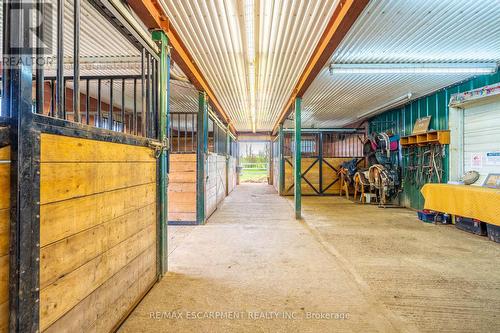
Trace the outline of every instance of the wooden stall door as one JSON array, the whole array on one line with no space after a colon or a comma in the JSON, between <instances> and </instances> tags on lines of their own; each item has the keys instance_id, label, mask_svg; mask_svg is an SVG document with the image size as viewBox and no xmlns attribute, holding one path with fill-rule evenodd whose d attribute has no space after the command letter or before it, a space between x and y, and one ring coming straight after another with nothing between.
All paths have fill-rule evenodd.
<instances>
[{"instance_id":1,"label":"wooden stall door","mask_svg":"<svg viewBox=\"0 0 500 333\"><path fill-rule=\"evenodd\" d=\"M117 325L157 279L157 162L150 148L49 134L41 134L40 215L40 331L45 332L112 332Z\"/></svg>"},{"instance_id":2,"label":"wooden stall door","mask_svg":"<svg viewBox=\"0 0 500 333\"><path fill-rule=\"evenodd\" d=\"M217 206L219 206L222 202L226 196L226 189L227 173L226 156L222 156L218 155L217 158Z\"/></svg>"},{"instance_id":3,"label":"wooden stall door","mask_svg":"<svg viewBox=\"0 0 500 333\"><path fill-rule=\"evenodd\" d=\"M236 158L232 157L229 157L229 164L228 162L229 168L227 172L228 174L228 194L232 192L235 189L237 180L236 169Z\"/></svg>"},{"instance_id":4,"label":"wooden stall door","mask_svg":"<svg viewBox=\"0 0 500 333\"><path fill-rule=\"evenodd\" d=\"M170 154L170 168L168 194L168 220L174 222L196 222L196 154Z\"/></svg>"},{"instance_id":5,"label":"wooden stall door","mask_svg":"<svg viewBox=\"0 0 500 333\"><path fill-rule=\"evenodd\" d=\"M217 154L210 153L207 158L206 165L207 170L205 201L205 214L206 218L209 218L217 208L217 180L218 176L217 171Z\"/></svg>"}]
</instances>

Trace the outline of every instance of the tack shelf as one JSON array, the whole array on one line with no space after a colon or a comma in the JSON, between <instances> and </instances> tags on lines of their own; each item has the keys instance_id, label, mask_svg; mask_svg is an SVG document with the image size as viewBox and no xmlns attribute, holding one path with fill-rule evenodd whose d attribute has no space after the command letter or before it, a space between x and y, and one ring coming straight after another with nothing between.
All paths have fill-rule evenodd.
<instances>
[{"instance_id":1,"label":"tack shelf","mask_svg":"<svg viewBox=\"0 0 500 333\"><path fill-rule=\"evenodd\" d=\"M438 131L431 131L424 133L417 134L413 134L408 136L401 137L400 142L401 146L405 147L418 145L417 146L423 145L438 144L443 145L450 144L450 130L440 130Z\"/></svg>"}]
</instances>

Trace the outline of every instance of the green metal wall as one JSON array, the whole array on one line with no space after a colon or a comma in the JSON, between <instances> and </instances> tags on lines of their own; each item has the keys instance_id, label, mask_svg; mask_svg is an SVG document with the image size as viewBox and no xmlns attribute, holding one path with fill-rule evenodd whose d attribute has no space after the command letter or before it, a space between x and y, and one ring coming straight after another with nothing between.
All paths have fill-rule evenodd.
<instances>
[{"instance_id":1,"label":"green metal wall","mask_svg":"<svg viewBox=\"0 0 500 333\"><path fill-rule=\"evenodd\" d=\"M500 72L494 73L496 74L480 76L440 90L432 94L416 100L402 107L390 110L378 115L370 120L370 131L376 131L378 132L392 129L394 133L398 134L402 136L411 134L416 119L430 115L432 116L430 125L430 129L435 130L441 130L448 129L448 124L449 110L448 105L450 97L455 93L467 91L500 82ZM422 209L424 200L420 192L420 186L404 184L402 196L401 195L402 202L405 206L417 209ZM446 157L443 165L444 169L443 182L447 182L448 178L448 173L449 153L446 149ZM407 164L407 157L403 149L403 169Z\"/></svg>"}]
</instances>

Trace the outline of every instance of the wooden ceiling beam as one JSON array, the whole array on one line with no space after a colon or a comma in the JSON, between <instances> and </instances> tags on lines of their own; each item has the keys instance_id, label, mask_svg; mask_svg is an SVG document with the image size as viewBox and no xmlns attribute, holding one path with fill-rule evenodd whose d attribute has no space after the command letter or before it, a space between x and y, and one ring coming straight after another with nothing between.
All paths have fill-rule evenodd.
<instances>
[{"instance_id":1,"label":"wooden ceiling beam","mask_svg":"<svg viewBox=\"0 0 500 333\"><path fill-rule=\"evenodd\" d=\"M212 89L203 75L200 69L175 29L170 24L170 22L162 6L158 0L144 0L140 1L134 0L127 0L128 4L144 23L148 29L160 29L164 31L167 36L172 47L172 59L179 67L198 90L206 92L209 100L216 112L229 126L232 133L236 136L236 130L229 117L218 101Z\"/></svg>"},{"instance_id":2,"label":"wooden ceiling beam","mask_svg":"<svg viewBox=\"0 0 500 333\"><path fill-rule=\"evenodd\" d=\"M314 80L324 67L354 23L368 4L370 0L341 0L337 6L311 57L308 62L295 87L284 109L278 118L273 128L272 133L276 133L279 124L283 123L290 113L295 99L303 96Z\"/></svg>"}]
</instances>

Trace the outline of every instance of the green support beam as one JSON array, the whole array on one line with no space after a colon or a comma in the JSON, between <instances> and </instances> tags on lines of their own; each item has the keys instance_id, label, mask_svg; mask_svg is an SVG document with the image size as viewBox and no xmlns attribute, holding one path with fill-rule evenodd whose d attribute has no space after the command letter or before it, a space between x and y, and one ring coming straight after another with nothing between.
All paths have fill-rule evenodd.
<instances>
[{"instance_id":1,"label":"green support beam","mask_svg":"<svg viewBox=\"0 0 500 333\"><path fill-rule=\"evenodd\" d=\"M196 202L196 208L197 224L205 224L205 199L206 177L206 171L205 164L207 159L208 149L208 110L207 97L205 92L199 92L199 107L197 121L197 169Z\"/></svg>"},{"instance_id":2,"label":"green support beam","mask_svg":"<svg viewBox=\"0 0 500 333\"><path fill-rule=\"evenodd\" d=\"M295 216L296 220L301 218L301 98L295 98L295 133L294 131L295 138L295 144L294 167L294 186Z\"/></svg>"},{"instance_id":3,"label":"green support beam","mask_svg":"<svg viewBox=\"0 0 500 333\"><path fill-rule=\"evenodd\" d=\"M153 31L152 36L153 40L157 42L160 49L159 102L160 111L159 128L160 139L166 149L162 149L159 159L159 197L160 201L159 206L159 259L159 272L162 277L168 270L168 247L167 240L168 212L168 143L167 141L169 128L168 119L169 110L170 76L170 57L168 45L168 39L163 31Z\"/></svg>"},{"instance_id":4,"label":"green support beam","mask_svg":"<svg viewBox=\"0 0 500 333\"><path fill-rule=\"evenodd\" d=\"M284 137L283 124L280 124L279 127L278 139L279 141L278 147L279 165L279 184L278 182L279 195L283 195L284 194L285 178L285 169L284 148Z\"/></svg>"}]
</instances>

